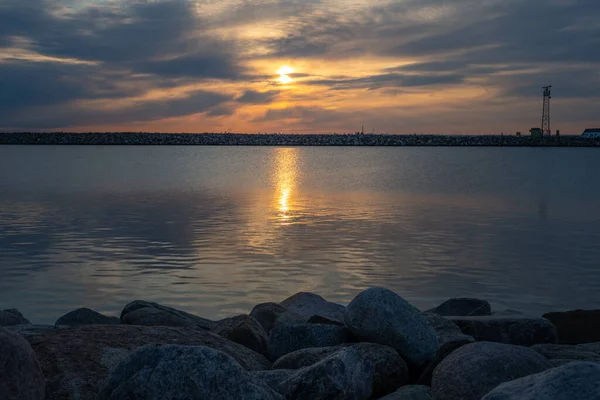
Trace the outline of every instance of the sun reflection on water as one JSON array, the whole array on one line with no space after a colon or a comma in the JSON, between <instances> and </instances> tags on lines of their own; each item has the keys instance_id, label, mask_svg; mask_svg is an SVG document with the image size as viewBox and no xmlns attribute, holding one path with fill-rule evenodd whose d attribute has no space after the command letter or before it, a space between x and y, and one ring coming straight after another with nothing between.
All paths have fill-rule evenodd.
<instances>
[{"instance_id":1,"label":"sun reflection on water","mask_svg":"<svg viewBox=\"0 0 600 400\"><path fill-rule=\"evenodd\" d=\"M275 148L274 165L274 181L276 189L276 207L279 220L283 222L288 221L293 210L292 203L292 195L298 171L297 170L298 149L294 148Z\"/></svg>"}]
</instances>

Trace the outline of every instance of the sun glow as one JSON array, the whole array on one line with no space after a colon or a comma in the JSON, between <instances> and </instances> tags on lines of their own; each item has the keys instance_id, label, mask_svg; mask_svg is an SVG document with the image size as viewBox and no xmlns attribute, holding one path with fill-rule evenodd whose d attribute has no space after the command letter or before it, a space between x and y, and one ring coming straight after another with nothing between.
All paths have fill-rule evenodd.
<instances>
[{"instance_id":1,"label":"sun glow","mask_svg":"<svg viewBox=\"0 0 600 400\"><path fill-rule=\"evenodd\" d=\"M289 66L286 65L281 67L277 70L277 74L281 75L278 79L279 82L283 84L287 84L292 82L294 80L288 75L293 73L294 69Z\"/></svg>"}]
</instances>

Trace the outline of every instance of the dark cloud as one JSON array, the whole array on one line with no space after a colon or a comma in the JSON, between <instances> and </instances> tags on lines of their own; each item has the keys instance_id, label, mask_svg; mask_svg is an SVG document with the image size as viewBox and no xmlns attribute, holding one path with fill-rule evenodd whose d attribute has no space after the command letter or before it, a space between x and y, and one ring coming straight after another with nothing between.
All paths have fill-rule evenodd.
<instances>
[{"instance_id":1,"label":"dark cloud","mask_svg":"<svg viewBox=\"0 0 600 400\"><path fill-rule=\"evenodd\" d=\"M318 79L305 82L309 84L327 86L337 90L362 89L376 89L392 87L413 87L461 83L465 77L459 74L423 75L413 75L393 73L375 75L356 79Z\"/></svg>"},{"instance_id":2,"label":"dark cloud","mask_svg":"<svg viewBox=\"0 0 600 400\"><path fill-rule=\"evenodd\" d=\"M278 95L279 91L272 91L260 92L252 90L246 90L243 94L236 99L237 102L249 104L264 104L269 103Z\"/></svg>"}]
</instances>

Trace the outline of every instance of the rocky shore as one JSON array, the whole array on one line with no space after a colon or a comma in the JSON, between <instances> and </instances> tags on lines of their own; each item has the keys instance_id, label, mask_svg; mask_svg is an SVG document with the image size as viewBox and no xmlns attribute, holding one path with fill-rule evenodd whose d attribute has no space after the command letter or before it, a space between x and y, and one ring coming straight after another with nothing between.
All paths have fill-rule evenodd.
<instances>
[{"instance_id":1,"label":"rocky shore","mask_svg":"<svg viewBox=\"0 0 600 400\"><path fill-rule=\"evenodd\" d=\"M156 303L137 300L125 305L119 317L106 316L84 307L59 317L54 325L33 325L15 308L0 312L0 399L38 400L42 399L103 400L132 399L237 399L438 400L600 400L600 311L586 310L547 313L540 317L526 316L515 311L496 311L483 299L453 298L430 310L418 310L399 295L384 288L370 288L360 293L346 306L327 301L317 294L300 292L278 303L258 304L248 314L213 321Z\"/></svg>"},{"instance_id":2,"label":"rocky shore","mask_svg":"<svg viewBox=\"0 0 600 400\"><path fill-rule=\"evenodd\" d=\"M61 132L45 133L20 132L18 133L0 133L0 144L77 145L212 145L261 146L516 146L539 147L600 147L600 138L585 138L581 136L539 137L508 135L401 135L373 134L229 134L206 133L196 134L138 133L131 132L109 133L65 133Z\"/></svg>"}]
</instances>

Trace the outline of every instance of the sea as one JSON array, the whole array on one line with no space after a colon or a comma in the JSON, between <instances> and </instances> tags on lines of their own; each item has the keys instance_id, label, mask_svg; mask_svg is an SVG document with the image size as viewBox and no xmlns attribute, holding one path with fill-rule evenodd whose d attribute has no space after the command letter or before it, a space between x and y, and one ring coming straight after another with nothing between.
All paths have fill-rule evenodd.
<instances>
[{"instance_id":1,"label":"sea","mask_svg":"<svg viewBox=\"0 0 600 400\"><path fill-rule=\"evenodd\" d=\"M247 313L258 303L280 301L299 291L316 292L330 301L346 304L365 287L387 286L424 311L451 297L476 297L490 301L493 311L512 309L532 316L558 310L600 308L600 151L592 148L376 147L141 146L14 146L0 146L0 309L17 308L33 323L51 324L64 313L83 306L116 317L125 304L134 300L153 301L212 319Z\"/></svg>"}]
</instances>

